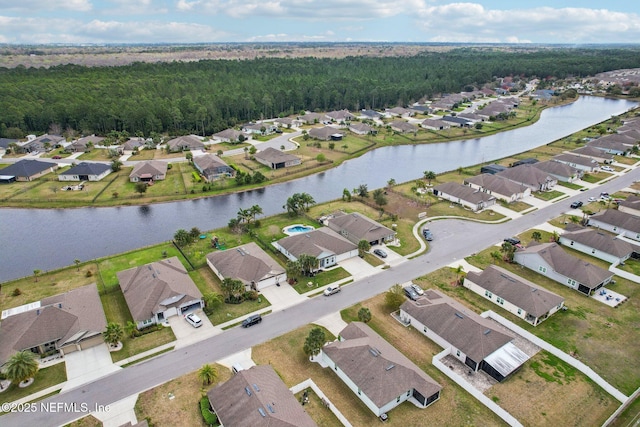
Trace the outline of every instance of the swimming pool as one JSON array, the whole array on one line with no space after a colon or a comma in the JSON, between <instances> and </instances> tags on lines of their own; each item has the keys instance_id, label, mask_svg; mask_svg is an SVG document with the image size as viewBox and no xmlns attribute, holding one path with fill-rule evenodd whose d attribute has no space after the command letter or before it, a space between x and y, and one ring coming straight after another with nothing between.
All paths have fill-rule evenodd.
<instances>
[{"instance_id":1,"label":"swimming pool","mask_svg":"<svg viewBox=\"0 0 640 427\"><path fill-rule=\"evenodd\" d=\"M313 226L311 226L300 224L295 224L286 227L282 230L284 234L291 235L295 234L306 233L312 231L315 229Z\"/></svg>"}]
</instances>

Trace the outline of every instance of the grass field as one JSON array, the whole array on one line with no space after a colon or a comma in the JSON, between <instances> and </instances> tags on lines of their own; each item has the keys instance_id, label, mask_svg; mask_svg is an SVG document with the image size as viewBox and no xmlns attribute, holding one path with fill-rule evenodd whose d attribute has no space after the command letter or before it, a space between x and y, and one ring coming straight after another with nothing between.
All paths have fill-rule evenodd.
<instances>
[{"instance_id":1,"label":"grass field","mask_svg":"<svg viewBox=\"0 0 640 427\"><path fill-rule=\"evenodd\" d=\"M65 382L67 378L66 375L65 363L64 362L39 370L32 385L24 388L19 388L17 385L11 384L8 389L0 394L0 403L11 402L25 397L29 395L52 386Z\"/></svg>"}]
</instances>

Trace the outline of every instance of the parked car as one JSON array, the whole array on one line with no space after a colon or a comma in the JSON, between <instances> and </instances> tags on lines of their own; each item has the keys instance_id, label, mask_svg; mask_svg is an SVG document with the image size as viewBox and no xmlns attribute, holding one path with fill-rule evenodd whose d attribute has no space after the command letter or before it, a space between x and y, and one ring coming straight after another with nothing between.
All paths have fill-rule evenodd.
<instances>
[{"instance_id":1,"label":"parked car","mask_svg":"<svg viewBox=\"0 0 640 427\"><path fill-rule=\"evenodd\" d=\"M419 296L417 292L410 286L408 286L404 288L405 295L410 299L415 301L416 300L420 297Z\"/></svg>"},{"instance_id":2,"label":"parked car","mask_svg":"<svg viewBox=\"0 0 640 427\"><path fill-rule=\"evenodd\" d=\"M424 291L421 287L416 284L411 284L410 286L417 294L421 296L424 295Z\"/></svg>"},{"instance_id":3,"label":"parked car","mask_svg":"<svg viewBox=\"0 0 640 427\"><path fill-rule=\"evenodd\" d=\"M256 324L261 323L262 319L261 314L256 314L258 315L252 315L245 319L242 323L242 327L246 328L252 326Z\"/></svg>"},{"instance_id":4,"label":"parked car","mask_svg":"<svg viewBox=\"0 0 640 427\"><path fill-rule=\"evenodd\" d=\"M53 158L51 159L61 159L61 156L57 155L55 155L51 157Z\"/></svg>"},{"instance_id":5,"label":"parked car","mask_svg":"<svg viewBox=\"0 0 640 427\"><path fill-rule=\"evenodd\" d=\"M505 238L504 241L513 245L517 245L521 243L520 239L519 239L515 237L507 237L509 238Z\"/></svg>"},{"instance_id":6,"label":"parked car","mask_svg":"<svg viewBox=\"0 0 640 427\"><path fill-rule=\"evenodd\" d=\"M595 202L598 200L594 197L589 197L588 200L588 202Z\"/></svg>"},{"instance_id":7,"label":"parked car","mask_svg":"<svg viewBox=\"0 0 640 427\"><path fill-rule=\"evenodd\" d=\"M324 294L325 296L329 296L336 293L340 292L341 290L340 286L338 285L339 286L328 287L324 290Z\"/></svg>"},{"instance_id":8,"label":"parked car","mask_svg":"<svg viewBox=\"0 0 640 427\"><path fill-rule=\"evenodd\" d=\"M612 167L608 166L601 166L600 169L604 171L610 172L614 172L614 169Z\"/></svg>"},{"instance_id":9,"label":"parked car","mask_svg":"<svg viewBox=\"0 0 640 427\"><path fill-rule=\"evenodd\" d=\"M579 201L577 201L572 203L571 203L570 207L576 209L581 207L582 205L583 207L583 202Z\"/></svg>"},{"instance_id":10,"label":"parked car","mask_svg":"<svg viewBox=\"0 0 640 427\"><path fill-rule=\"evenodd\" d=\"M387 256L386 252L380 249L376 249L372 252L376 255L382 258L386 258Z\"/></svg>"},{"instance_id":11,"label":"parked car","mask_svg":"<svg viewBox=\"0 0 640 427\"><path fill-rule=\"evenodd\" d=\"M425 239L425 240L430 241L434 240L433 239L433 235L431 231L427 228L424 228L423 231L423 235Z\"/></svg>"},{"instance_id":12,"label":"parked car","mask_svg":"<svg viewBox=\"0 0 640 427\"><path fill-rule=\"evenodd\" d=\"M185 316L185 320L195 328L201 327L202 325L202 320L194 313L190 313L186 315Z\"/></svg>"}]
</instances>

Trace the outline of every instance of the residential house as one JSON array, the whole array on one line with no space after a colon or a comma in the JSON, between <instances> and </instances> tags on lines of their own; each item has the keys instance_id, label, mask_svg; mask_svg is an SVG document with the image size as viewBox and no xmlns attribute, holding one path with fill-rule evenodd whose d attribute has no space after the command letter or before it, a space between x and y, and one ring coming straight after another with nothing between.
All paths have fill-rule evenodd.
<instances>
[{"instance_id":1,"label":"residential house","mask_svg":"<svg viewBox=\"0 0 640 427\"><path fill-rule=\"evenodd\" d=\"M107 323L96 284L94 283L64 293L45 298L40 301L2 311L2 321L0 325L0 366L6 362L14 353L25 350L42 355L58 350L62 355L96 346L104 343L102 334L106 327Z\"/></svg>"},{"instance_id":2,"label":"residential house","mask_svg":"<svg viewBox=\"0 0 640 427\"><path fill-rule=\"evenodd\" d=\"M628 127L624 126L619 128L615 131L619 134L631 138L637 142L640 141L640 129L635 127Z\"/></svg>"},{"instance_id":3,"label":"residential house","mask_svg":"<svg viewBox=\"0 0 640 427\"><path fill-rule=\"evenodd\" d=\"M213 139L222 142L230 142L232 143L239 142L241 136L244 137L244 133L238 130L232 129L226 129L212 135Z\"/></svg>"},{"instance_id":4,"label":"residential house","mask_svg":"<svg viewBox=\"0 0 640 427\"><path fill-rule=\"evenodd\" d=\"M121 271L116 273L124 298L133 319L139 329L164 322L169 318L176 315L180 315L204 307L201 293L178 258L174 256L169 258Z\"/></svg>"},{"instance_id":5,"label":"residential house","mask_svg":"<svg viewBox=\"0 0 640 427\"><path fill-rule=\"evenodd\" d=\"M287 278L285 269L272 258L253 241L244 245L220 251L209 253L206 257L208 265L220 280L227 278L241 280L247 289L260 290L272 285L286 282Z\"/></svg>"},{"instance_id":6,"label":"residential house","mask_svg":"<svg viewBox=\"0 0 640 427\"><path fill-rule=\"evenodd\" d=\"M101 144L105 139L104 137L100 137L93 135L83 137L77 140L72 142L64 147L64 152L87 152L91 150L93 146Z\"/></svg>"},{"instance_id":7,"label":"residential house","mask_svg":"<svg viewBox=\"0 0 640 427\"><path fill-rule=\"evenodd\" d=\"M353 132L359 135L367 135L377 133L377 130L373 127L367 124L363 123L351 122L349 125L348 129Z\"/></svg>"},{"instance_id":8,"label":"residential house","mask_svg":"<svg viewBox=\"0 0 640 427\"><path fill-rule=\"evenodd\" d=\"M511 167L515 167L523 165L532 165L539 162L540 161L535 158L526 158L515 161L509 166Z\"/></svg>"},{"instance_id":9,"label":"residential house","mask_svg":"<svg viewBox=\"0 0 640 427\"><path fill-rule=\"evenodd\" d=\"M515 202L531 195L531 189L525 185L516 183L503 177L487 173L483 173L483 174L470 178L464 180L464 184L472 188L486 193L493 196L498 200L502 200L508 203Z\"/></svg>"},{"instance_id":10,"label":"residential house","mask_svg":"<svg viewBox=\"0 0 640 427\"><path fill-rule=\"evenodd\" d=\"M61 181L99 181L112 172L111 166L103 163L94 163L82 162L63 172L58 175L58 179Z\"/></svg>"},{"instance_id":11,"label":"residential house","mask_svg":"<svg viewBox=\"0 0 640 427\"><path fill-rule=\"evenodd\" d=\"M489 300L522 319L535 326L562 308L564 304L564 298L502 268L494 265L490 265L481 272L472 271L466 274L463 285L464 287Z\"/></svg>"},{"instance_id":12,"label":"residential house","mask_svg":"<svg viewBox=\"0 0 640 427\"><path fill-rule=\"evenodd\" d=\"M612 209L606 209L589 217L588 225L618 234L636 241L640 241L640 217L623 211Z\"/></svg>"},{"instance_id":13,"label":"residential house","mask_svg":"<svg viewBox=\"0 0 640 427\"><path fill-rule=\"evenodd\" d=\"M318 123L324 120L325 118L324 114L317 113L313 112L309 112L297 118L301 121L301 123L307 124L311 124Z\"/></svg>"},{"instance_id":14,"label":"residential house","mask_svg":"<svg viewBox=\"0 0 640 427\"><path fill-rule=\"evenodd\" d=\"M529 164L525 164L509 168L496 174L496 176L500 176L516 183L524 185L528 187L533 191L544 191L551 190L557 183L557 179Z\"/></svg>"},{"instance_id":15,"label":"residential house","mask_svg":"<svg viewBox=\"0 0 640 427\"><path fill-rule=\"evenodd\" d=\"M376 111L368 109L362 109L361 112L361 117L363 118L372 120L379 119L383 116L383 115Z\"/></svg>"},{"instance_id":16,"label":"residential house","mask_svg":"<svg viewBox=\"0 0 640 427\"><path fill-rule=\"evenodd\" d=\"M149 183L155 181L164 180L166 176L168 167L167 162L156 160L140 161L134 166L129 176L130 182L145 182Z\"/></svg>"},{"instance_id":17,"label":"residential house","mask_svg":"<svg viewBox=\"0 0 640 427\"><path fill-rule=\"evenodd\" d=\"M256 161L267 166L272 169L277 169L290 167L300 165L302 161L300 157L287 153L272 147L269 147L256 153L254 157Z\"/></svg>"},{"instance_id":18,"label":"residential house","mask_svg":"<svg viewBox=\"0 0 640 427\"><path fill-rule=\"evenodd\" d=\"M600 150L608 154L619 155L625 156L631 151L631 147L619 142L613 141L609 141L599 138L588 142L587 146Z\"/></svg>"},{"instance_id":19,"label":"residential house","mask_svg":"<svg viewBox=\"0 0 640 427\"><path fill-rule=\"evenodd\" d=\"M347 386L377 417L388 412L405 401L409 400L420 408L425 408L439 399L442 387L421 369L363 322L352 322L340 332L339 339L324 346L317 357L320 363L332 370Z\"/></svg>"},{"instance_id":20,"label":"residential house","mask_svg":"<svg viewBox=\"0 0 640 427\"><path fill-rule=\"evenodd\" d=\"M18 151L24 153L29 153L46 152L58 146L65 141L64 137L57 135L53 135L45 134L38 137L18 144Z\"/></svg>"},{"instance_id":21,"label":"residential house","mask_svg":"<svg viewBox=\"0 0 640 427\"><path fill-rule=\"evenodd\" d=\"M559 236L559 240L560 244L590 255L616 265L622 263L631 257L635 250L634 246L628 242L619 238L614 235L604 231L592 228L577 227L570 232L566 232Z\"/></svg>"},{"instance_id":22,"label":"residential house","mask_svg":"<svg viewBox=\"0 0 640 427\"><path fill-rule=\"evenodd\" d=\"M582 156L570 154L561 154L553 157L552 159L553 161L563 163L573 168L578 169L584 172L588 173L599 172L599 164L596 160Z\"/></svg>"},{"instance_id":23,"label":"residential house","mask_svg":"<svg viewBox=\"0 0 640 427\"><path fill-rule=\"evenodd\" d=\"M629 195L626 200L621 201L618 205L618 209L620 212L624 212L632 215L640 217L640 197L635 195Z\"/></svg>"},{"instance_id":24,"label":"residential house","mask_svg":"<svg viewBox=\"0 0 640 427\"><path fill-rule=\"evenodd\" d=\"M204 146L203 142L197 137L192 135L188 135L186 136L182 136L172 139L167 142L167 146L170 152L190 151L195 150L203 150Z\"/></svg>"},{"instance_id":25,"label":"residential house","mask_svg":"<svg viewBox=\"0 0 640 427\"><path fill-rule=\"evenodd\" d=\"M386 109L386 112L392 116L398 116L407 118L415 115L415 111L401 107L395 107L390 109Z\"/></svg>"},{"instance_id":26,"label":"residential house","mask_svg":"<svg viewBox=\"0 0 640 427\"><path fill-rule=\"evenodd\" d=\"M414 133L418 131L419 129L417 126L411 123L406 122L406 121L397 120L392 122L389 125L392 130L399 133Z\"/></svg>"},{"instance_id":27,"label":"residential house","mask_svg":"<svg viewBox=\"0 0 640 427\"><path fill-rule=\"evenodd\" d=\"M207 396L211 407L216 414L221 427L249 426L254 427L317 427L317 425L305 411L303 407L270 365L260 365L239 371L224 383L218 385L207 392Z\"/></svg>"},{"instance_id":28,"label":"residential house","mask_svg":"<svg viewBox=\"0 0 640 427\"><path fill-rule=\"evenodd\" d=\"M453 182L447 182L433 187L433 192L437 197L457 203L474 211L479 211L495 204L496 200L496 197L490 194L468 186Z\"/></svg>"},{"instance_id":29,"label":"residential house","mask_svg":"<svg viewBox=\"0 0 640 427\"><path fill-rule=\"evenodd\" d=\"M135 138L130 138L123 144L119 147L118 151L121 153L132 152L144 148L147 142L144 138L134 137Z\"/></svg>"},{"instance_id":30,"label":"residential house","mask_svg":"<svg viewBox=\"0 0 640 427\"><path fill-rule=\"evenodd\" d=\"M17 181L31 181L56 170L58 166L56 163L48 162L32 159L22 159L0 170L0 182L7 183Z\"/></svg>"},{"instance_id":31,"label":"residential house","mask_svg":"<svg viewBox=\"0 0 640 427\"><path fill-rule=\"evenodd\" d=\"M626 133L615 133L602 136L597 139L601 142L611 142L618 143L622 144L626 146L630 149L637 145L637 139Z\"/></svg>"},{"instance_id":32,"label":"residential house","mask_svg":"<svg viewBox=\"0 0 640 427\"><path fill-rule=\"evenodd\" d=\"M423 120L421 124L422 127L426 129L435 130L445 130L450 128L451 126L449 123L440 119L432 119L428 118L424 120Z\"/></svg>"},{"instance_id":33,"label":"residential house","mask_svg":"<svg viewBox=\"0 0 640 427\"><path fill-rule=\"evenodd\" d=\"M401 305L399 317L403 323L408 324L443 348L449 350L450 355L462 362L473 372L483 371L499 382L503 381L515 372L528 360L529 356L515 345L514 340L515 336L497 327L495 323L482 317L446 295L430 288L416 301L407 300Z\"/></svg>"},{"instance_id":34,"label":"residential house","mask_svg":"<svg viewBox=\"0 0 640 427\"><path fill-rule=\"evenodd\" d=\"M331 140L337 141L343 139L345 132L330 126L326 126L319 128L311 128L308 132L309 136L315 139L326 141Z\"/></svg>"},{"instance_id":35,"label":"residential house","mask_svg":"<svg viewBox=\"0 0 640 427\"><path fill-rule=\"evenodd\" d=\"M274 123L279 127L289 128L301 125L300 121L294 118L288 117L282 117L284 118L279 118L275 119Z\"/></svg>"},{"instance_id":36,"label":"residential house","mask_svg":"<svg viewBox=\"0 0 640 427\"><path fill-rule=\"evenodd\" d=\"M342 110L329 112L325 114L325 117L329 119L330 120L335 121L339 123L345 123L350 121L354 119L356 117L355 116L345 109Z\"/></svg>"},{"instance_id":37,"label":"residential house","mask_svg":"<svg viewBox=\"0 0 640 427\"><path fill-rule=\"evenodd\" d=\"M244 132L248 134L269 135L275 132L278 127L277 124L266 122L260 122L258 123L248 123L243 125L241 129L243 133Z\"/></svg>"},{"instance_id":38,"label":"residential house","mask_svg":"<svg viewBox=\"0 0 640 427\"><path fill-rule=\"evenodd\" d=\"M473 113L460 113L456 115L458 116L457 117L465 119L473 123L473 124L485 121L487 119L486 118L477 114Z\"/></svg>"},{"instance_id":39,"label":"residential house","mask_svg":"<svg viewBox=\"0 0 640 427\"><path fill-rule=\"evenodd\" d=\"M381 244L386 242L390 242L396 240L396 232L373 220L356 212L352 213L346 213L338 210L326 219L325 223L329 228L347 238L348 240L357 245L362 240L366 240L371 245Z\"/></svg>"},{"instance_id":40,"label":"residential house","mask_svg":"<svg viewBox=\"0 0 640 427\"><path fill-rule=\"evenodd\" d=\"M432 106L422 105L416 105L414 104L408 108L412 115L419 114L426 115L431 114L434 110L430 107Z\"/></svg>"},{"instance_id":41,"label":"residential house","mask_svg":"<svg viewBox=\"0 0 640 427\"><path fill-rule=\"evenodd\" d=\"M290 260L295 261L303 254L309 255L318 259L319 263L319 269L330 267L342 261L359 255L357 245L348 240L344 237L327 227L322 227L310 232L292 235L279 240L272 244Z\"/></svg>"},{"instance_id":42,"label":"residential house","mask_svg":"<svg viewBox=\"0 0 640 427\"><path fill-rule=\"evenodd\" d=\"M0 149L1 149L5 150L9 148L11 144L15 144L16 147L19 147L19 140L17 139L4 138L0 138Z\"/></svg>"},{"instance_id":43,"label":"residential house","mask_svg":"<svg viewBox=\"0 0 640 427\"><path fill-rule=\"evenodd\" d=\"M193 156L193 165L206 180L210 182L214 181L223 177L231 177L235 176L235 170L224 162L218 155L209 154L198 156Z\"/></svg>"},{"instance_id":44,"label":"residential house","mask_svg":"<svg viewBox=\"0 0 640 427\"><path fill-rule=\"evenodd\" d=\"M571 255L565 251L557 243L531 244L525 249L516 251L514 255L514 261L557 282L587 295L591 295L596 290L604 286L612 280L613 273Z\"/></svg>"},{"instance_id":45,"label":"residential house","mask_svg":"<svg viewBox=\"0 0 640 427\"><path fill-rule=\"evenodd\" d=\"M570 183L581 179L584 173L584 169L580 169L572 166L564 162L552 160L551 161L547 161L535 163L533 166L539 169L555 178L559 181ZM586 160L588 158L582 157Z\"/></svg>"},{"instance_id":46,"label":"residential house","mask_svg":"<svg viewBox=\"0 0 640 427\"><path fill-rule=\"evenodd\" d=\"M614 156L604 151L591 146L586 145L576 149L569 152L571 154L593 159L600 163L611 164L614 160Z\"/></svg>"},{"instance_id":47,"label":"residential house","mask_svg":"<svg viewBox=\"0 0 640 427\"><path fill-rule=\"evenodd\" d=\"M444 116L441 120L448 123L453 127L469 127L473 126L473 122L467 119L461 117L455 116Z\"/></svg>"}]
</instances>

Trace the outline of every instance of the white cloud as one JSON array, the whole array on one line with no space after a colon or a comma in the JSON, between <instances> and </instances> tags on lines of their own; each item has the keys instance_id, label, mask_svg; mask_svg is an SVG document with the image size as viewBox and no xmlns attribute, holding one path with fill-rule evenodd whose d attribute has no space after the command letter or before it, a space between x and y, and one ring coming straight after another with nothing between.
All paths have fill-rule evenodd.
<instances>
[{"instance_id":1,"label":"white cloud","mask_svg":"<svg viewBox=\"0 0 640 427\"><path fill-rule=\"evenodd\" d=\"M433 41L470 42L548 42L560 43L591 42L636 42L640 36L640 18L637 14L610 11L605 9L564 8L541 7L529 9L495 10L487 9L476 3L453 3L444 5L424 7L418 10L418 25L428 34L433 34L428 40Z\"/></svg>"},{"instance_id":2,"label":"white cloud","mask_svg":"<svg viewBox=\"0 0 640 427\"><path fill-rule=\"evenodd\" d=\"M229 36L225 33L206 25L174 22L145 21L141 22L129 22L94 20L86 23L71 19L39 18L17 18L0 16L0 39L7 43L32 43L36 44L47 43L147 43L174 42L180 43L201 42L213 42L223 40Z\"/></svg>"},{"instance_id":3,"label":"white cloud","mask_svg":"<svg viewBox=\"0 0 640 427\"><path fill-rule=\"evenodd\" d=\"M362 0L358 1L348 0L327 0L323 1L309 0L178 0L176 6L179 11L186 11L216 14L225 14L235 18L254 16L277 17L284 17L305 20L331 19L336 20L365 20L395 16L404 13L409 13L418 8L424 7L424 0Z\"/></svg>"},{"instance_id":4,"label":"white cloud","mask_svg":"<svg viewBox=\"0 0 640 427\"><path fill-rule=\"evenodd\" d=\"M84 12L92 10L92 3L88 0L22 0L18 1L14 0L0 0L0 10L7 11L31 11L29 12L47 10L63 10Z\"/></svg>"},{"instance_id":5,"label":"white cloud","mask_svg":"<svg viewBox=\"0 0 640 427\"><path fill-rule=\"evenodd\" d=\"M163 14L168 12L167 8L156 5L153 0L109 0L111 6L102 11L106 14L111 15L127 16L140 15Z\"/></svg>"}]
</instances>

